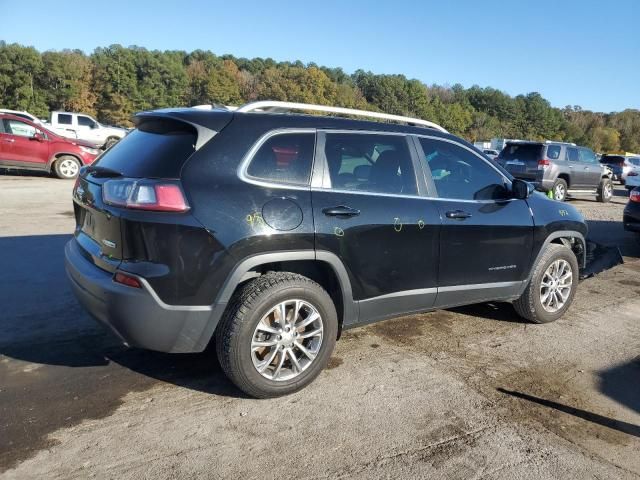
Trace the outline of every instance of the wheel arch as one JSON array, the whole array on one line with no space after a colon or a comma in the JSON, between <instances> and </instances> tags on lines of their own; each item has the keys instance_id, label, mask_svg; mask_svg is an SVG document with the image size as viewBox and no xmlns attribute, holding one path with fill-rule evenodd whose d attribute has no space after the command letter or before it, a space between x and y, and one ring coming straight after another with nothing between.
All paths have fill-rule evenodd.
<instances>
[{"instance_id":1,"label":"wheel arch","mask_svg":"<svg viewBox=\"0 0 640 480\"><path fill-rule=\"evenodd\" d=\"M568 173L564 172L562 173L560 173L557 178L560 179L562 179L566 182L568 189L571 185L571 181L570 176Z\"/></svg>"},{"instance_id":2,"label":"wheel arch","mask_svg":"<svg viewBox=\"0 0 640 480\"><path fill-rule=\"evenodd\" d=\"M586 264L586 241L584 236L581 232L570 230L562 230L550 233L546 238L541 247L534 261L531 266L529 277L530 278L536 265L543 254L546 247L552 243L564 245L570 248L576 256L580 269L585 268Z\"/></svg>"},{"instance_id":3,"label":"wheel arch","mask_svg":"<svg viewBox=\"0 0 640 480\"><path fill-rule=\"evenodd\" d=\"M352 319L357 319L358 313L357 303L353 300L352 288L346 269L341 260L334 254L326 251L301 250L266 253L252 256L241 261L229 275L219 292L215 300L213 310L214 314L211 318L202 338L198 342L203 349L211 339L224 310L234 294L243 284L269 271L286 271L301 274L317 282L328 292L335 304L339 325L338 336L340 336L345 318Z\"/></svg>"},{"instance_id":4,"label":"wheel arch","mask_svg":"<svg viewBox=\"0 0 640 480\"><path fill-rule=\"evenodd\" d=\"M69 152L56 152L50 159L48 164L48 168L49 172L51 172L56 161L61 157L65 156L69 156L74 157L79 163L81 168L84 164L82 160L77 154Z\"/></svg>"}]
</instances>

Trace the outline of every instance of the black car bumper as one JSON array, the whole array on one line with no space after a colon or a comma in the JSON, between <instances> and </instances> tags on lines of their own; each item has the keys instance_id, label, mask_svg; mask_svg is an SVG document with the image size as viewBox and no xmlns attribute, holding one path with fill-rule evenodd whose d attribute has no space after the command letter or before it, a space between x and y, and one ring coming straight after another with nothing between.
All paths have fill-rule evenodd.
<instances>
[{"instance_id":1,"label":"black car bumper","mask_svg":"<svg viewBox=\"0 0 640 480\"><path fill-rule=\"evenodd\" d=\"M630 201L625 208L623 214L623 221L624 229L630 231L636 232L640 232L640 203Z\"/></svg>"},{"instance_id":2,"label":"black car bumper","mask_svg":"<svg viewBox=\"0 0 640 480\"><path fill-rule=\"evenodd\" d=\"M81 253L74 238L65 247L65 266L74 292L79 301L95 319L108 326L127 345L163 352L182 353L204 351L224 308L224 304L217 307L205 306L173 306L164 304L155 294L144 280L140 278L143 288L133 288L114 282L111 274L97 267L86 259Z\"/></svg>"}]
</instances>

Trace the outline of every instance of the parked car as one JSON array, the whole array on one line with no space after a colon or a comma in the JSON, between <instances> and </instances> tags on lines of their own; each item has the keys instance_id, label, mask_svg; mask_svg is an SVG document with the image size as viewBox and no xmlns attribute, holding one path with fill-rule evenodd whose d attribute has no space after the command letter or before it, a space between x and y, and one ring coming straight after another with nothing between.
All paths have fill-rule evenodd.
<instances>
[{"instance_id":1,"label":"parked car","mask_svg":"<svg viewBox=\"0 0 640 480\"><path fill-rule=\"evenodd\" d=\"M637 187L640 187L640 168L630 170L627 174L625 182L626 189L630 191Z\"/></svg>"},{"instance_id":2,"label":"parked car","mask_svg":"<svg viewBox=\"0 0 640 480\"><path fill-rule=\"evenodd\" d=\"M60 178L67 179L76 178L82 165L90 165L100 152L89 144L84 143L62 137L43 127L16 115L0 113L0 167L14 169L53 172Z\"/></svg>"},{"instance_id":3,"label":"parked car","mask_svg":"<svg viewBox=\"0 0 640 480\"><path fill-rule=\"evenodd\" d=\"M619 155L606 154L601 157L600 162L601 163L610 167L614 175L613 180L617 180L623 185L625 185L629 171L640 172L640 157L630 157Z\"/></svg>"},{"instance_id":4,"label":"parked car","mask_svg":"<svg viewBox=\"0 0 640 480\"><path fill-rule=\"evenodd\" d=\"M640 233L640 187L637 187L630 191L630 195L629 200L623 212L623 224L625 230Z\"/></svg>"},{"instance_id":5,"label":"parked car","mask_svg":"<svg viewBox=\"0 0 640 480\"><path fill-rule=\"evenodd\" d=\"M33 115L25 111L21 111L6 109L0 109L0 113L11 114L25 119L35 124L44 126L44 122Z\"/></svg>"},{"instance_id":6,"label":"parked car","mask_svg":"<svg viewBox=\"0 0 640 480\"><path fill-rule=\"evenodd\" d=\"M127 130L122 128L102 125L89 115L77 113L51 111L50 125L58 132L62 135L72 138L76 138L89 143L95 148L108 149L127 134Z\"/></svg>"},{"instance_id":7,"label":"parked car","mask_svg":"<svg viewBox=\"0 0 640 480\"><path fill-rule=\"evenodd\" d=\"M497 157L496 161L515 177L534 183L537 187L546 192L551 192L554 199L563 202L570 194L594 194L599 202L608 202L613 196L613 186L610 171L597 162L594 152L588 148L560 142L535 142L509 141Z\"/></svg>"},{"instance_id":8,"label":"parked car","mask_svg":"<svg viewBox=\"0 0 640 480\"><path fill-rule=\"evenodd\" d=\"M499 152L497 150L491 149L483 149L483 151L489 158L494 159L499 155Z\"/></svg>"},{"instance_id":9,"label":"parked car","mask_svg":"<svg viewBox=\"0 0 640 480\"><path fill-rule=\"evenodd\" d=\"M199 352L213 341L224 372L241 389L256 398L289 394L309 384L327 364L341 330L391 317L486 301L511 301L521 317L541 324L559 319L571 305L585 261L586 222L575 207L550 200L528 183L514 178L467 142L424 120L327 106L263 101L242 106L235 111L180 109L137 113L135 130L82 171L73 193L77 229L65 249L66 267L75 295L94 317L109 326L128 345L166 352ZM298 110L383 119L387 123L289 113Z\"/></svg>"}]
</instances>

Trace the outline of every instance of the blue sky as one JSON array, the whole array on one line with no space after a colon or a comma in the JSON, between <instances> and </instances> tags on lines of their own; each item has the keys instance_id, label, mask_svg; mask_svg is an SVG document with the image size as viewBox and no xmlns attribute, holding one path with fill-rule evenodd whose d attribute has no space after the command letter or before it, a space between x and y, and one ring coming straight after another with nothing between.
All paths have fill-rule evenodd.
<instances>
[{"instance_id":1,"label":"blue sky","mask_svg":"<svg viewBox=\"0 0 640 480\"><path fill-rule=\"evenodd\" d=\"M12 0L0 0L1 23L0 39L34 46L40 50L74 48L90 52L96 47L114 44L142 46L151 49L204 50L247 57L269 57L279 60L300 60L343 69L350 73L359 68L379 73L400 73L427 83L492 86L513 95L537 90L555 106L576 105L599 111L617 111L627 108L640 108L640 0L581 1L545 0L503 2L491 0L429 1L337 0L261 1L164 1L111 0L104 2L66 0L53 3L33 0L20 7Z\"/></svg>"}]
</instances>

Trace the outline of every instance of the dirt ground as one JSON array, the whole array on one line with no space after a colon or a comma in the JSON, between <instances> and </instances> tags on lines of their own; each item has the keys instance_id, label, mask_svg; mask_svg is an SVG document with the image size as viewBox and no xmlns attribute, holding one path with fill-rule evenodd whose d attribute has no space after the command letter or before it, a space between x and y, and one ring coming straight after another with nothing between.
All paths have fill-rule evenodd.
<instances>
[{"instance_id":1,"label":"dirt ground","mask_svg":"<svg viewBox=\"0 0 640 480\"><path fill-rule=\"evenodd\" d=\"M640 476L640 243L621 228L625 191L619 188L611 204L599 204L587 198L572 201L588 218L591 238L621 248L626 263L583 281L571 310L562 320L548 325L532 325L519 320L510 304L486 304L400 318L345 332L326 371L307 389L286 398L258 401L246 398L224 378L213 355L169 355L127 349L89 318L77 304L66 283L61 250L74 226L69 183L42 176L0 174L0 477L8 479L39 478L341 478L631 478Z\"/></svg>"}]
</instances>

